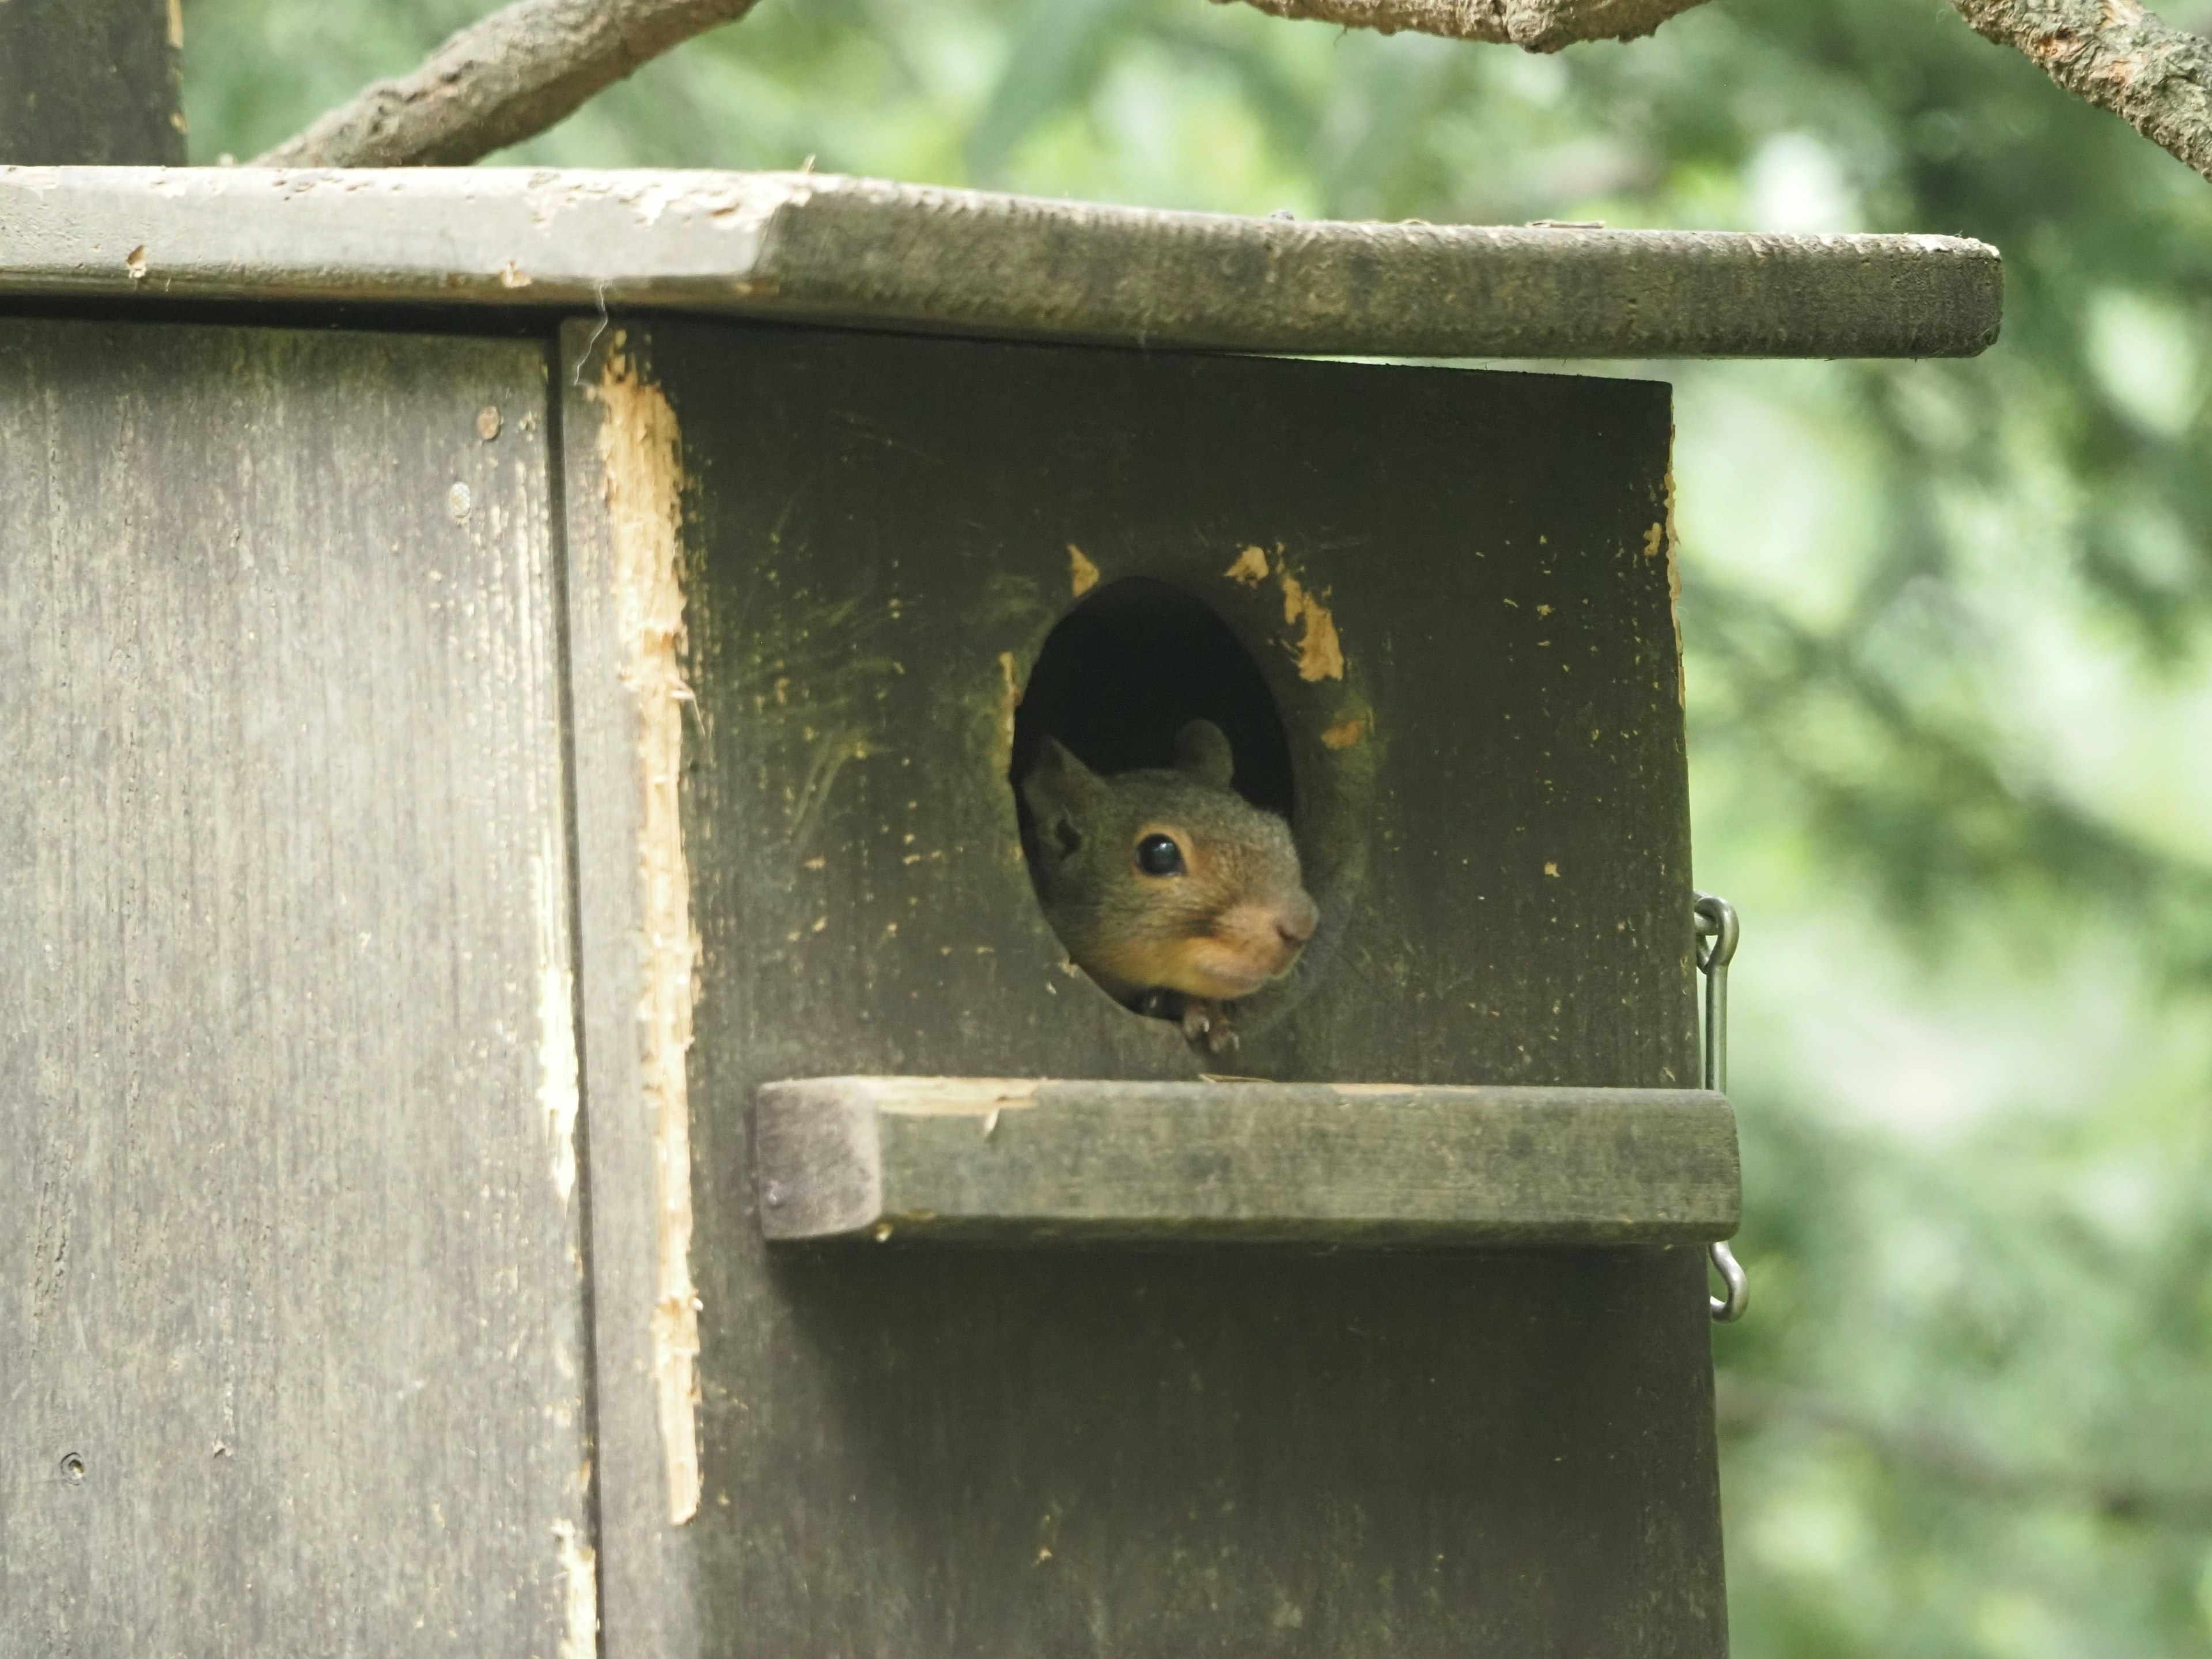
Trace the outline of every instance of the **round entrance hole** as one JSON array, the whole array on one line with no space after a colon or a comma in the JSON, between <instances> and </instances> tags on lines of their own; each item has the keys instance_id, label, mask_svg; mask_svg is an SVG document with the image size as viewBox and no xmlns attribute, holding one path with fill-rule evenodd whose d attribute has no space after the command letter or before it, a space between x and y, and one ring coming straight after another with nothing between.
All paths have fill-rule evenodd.
<instances>
[{"instance_id":1,"label":"round entrance hole","mask_svg":"<svg viewBox=\"0 0 2212 1659\"><path fill-rule=\"evenodd\" d=\"M1260 667L1227 622L1203 601L1168 582L1137 576L1101 586L1079 602L1048 635L1017 709L1009 778L1033 880L1040 878L1038 827L1022 786L1052 738L1091 771L1103 777L1176 765L1178 736L1192 721L1208 720L1226 738L1233 766L1229 785L1247 802L1296 826L1298 819L1291 751L1275 698Z\"/></svg>"}]
</instances>

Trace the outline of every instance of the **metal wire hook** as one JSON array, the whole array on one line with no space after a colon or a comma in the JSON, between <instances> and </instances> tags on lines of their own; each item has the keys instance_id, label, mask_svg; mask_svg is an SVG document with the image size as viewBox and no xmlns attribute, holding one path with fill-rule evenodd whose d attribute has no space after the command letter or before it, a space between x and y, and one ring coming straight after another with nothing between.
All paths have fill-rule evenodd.
<instances>
[{"instance_id":1,"label":"metal wire hook","mask_svg":"<svg viewBox=\"0 0 2212 1659\"><path fill-rule=\"evenodd\" d=\"M1705 975L1703 1066L1705 1089L1724 1092L1727 1086L1727 974L1740 939L1740 925L1735 908L1723 897L1701 893L1695 895L1694 923L1697 967ZM1741 1317L1748 1305L1748 1278L1726 1242L1715 1240L1708 1245L1710 1260L1726 1286L1726 1297L1708 1297L1711 1317L1717 1322L1734 1322Z\"/></svg>"},{"instance_id":2,"label":"metal wire hook","mask_svg":"<svg viewBox=\"0 0 2212 1659\"><path fill-rule=\"evenodd\" d=\"M1727 1090L1727 974L1740 939L1740 924L1735 909L1724 898L1703 893L1696 895L1694 911L1697 967L1706 976L1703 1065L1705 1088L1723 1092Z\"/></svg>"},{"instance_id":3,"label":"metal wire hook","mask_svg":"<svg viewBox=\"0 0 2212 1659\"><path fill-rule=\"evenodd\" d=\"M1717 1322L1734 1322L1741 1318L1748 1305L1748 1277L1725 1241L1712 1241L1709 1245L1709 1258L1713 1267L1720 1273L1726 1288L1726 1297L1708 1297L1711 1316Z\"/></svg>"}]
</instances>

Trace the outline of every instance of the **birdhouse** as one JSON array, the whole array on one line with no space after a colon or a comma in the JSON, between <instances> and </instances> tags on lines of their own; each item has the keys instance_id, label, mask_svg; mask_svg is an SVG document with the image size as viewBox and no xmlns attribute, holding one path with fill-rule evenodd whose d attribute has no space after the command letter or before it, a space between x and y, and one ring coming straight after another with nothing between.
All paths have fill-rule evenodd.
<instances>
[{"instance_id":1,"label":"birdhouse","mask_svg":"<svg viewBox=\"0 0 2212 1659\"><path fill-rule=\"evenodd\" d=\"M802 176L0 169L0 1240L11 1274L0 1430L0 1595L12 1628L88 1651L334 1649L615 1656L1719 1654L1726 1641L1705 1258L1740 1205L1734 1116L1701 1068L1666 385L1661 381L1319 359L1965 355L1995 337L1996 256L1966 241L1244 222ZM1291 967L1224 1011L1233 1047L1085 972L1043 898L1028 775L1063 749L1099 779L1170 766L1198 720L1221 734L1229 788L1286 829L1316 916Z\"/></svg>"}]
</instances>

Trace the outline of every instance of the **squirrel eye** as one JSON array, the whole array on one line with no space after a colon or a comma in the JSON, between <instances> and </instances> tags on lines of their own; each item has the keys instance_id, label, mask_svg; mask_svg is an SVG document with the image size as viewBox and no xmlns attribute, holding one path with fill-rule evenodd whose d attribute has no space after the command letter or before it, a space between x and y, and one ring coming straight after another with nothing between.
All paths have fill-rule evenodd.
<instances>
[{"instance_id":1,"label":"squirrel eye","mask_svg":"<svg viewBox=\"0 0 2212 1659\"><path fill-rule=\"evenodd\" d=\"M1182 849L1173 838L1164 834L1154 834L1145 836L1139 843L1136 851L1137 864L1143 872L1154 877L1169 877L1182 873L1186 866Z\"/></svg>"}]
</instances>

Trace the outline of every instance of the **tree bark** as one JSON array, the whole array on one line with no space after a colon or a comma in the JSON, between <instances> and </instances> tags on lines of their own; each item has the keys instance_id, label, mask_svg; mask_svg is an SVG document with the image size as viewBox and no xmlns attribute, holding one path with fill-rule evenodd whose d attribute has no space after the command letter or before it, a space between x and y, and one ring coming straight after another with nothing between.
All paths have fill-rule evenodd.
<instances>
[{"instance_id":1,"label":"tree bark","mask_svg":"<svg viewBox=\"0 0 2212 1659\"><path fill-rule=\"evenodd\" d=\"M0 162L25 165L180 165L187 159L179 76L182 23L179 0L0 0Z\"/></svg>"},{"instance_id":2,"label":"tree bark","mask_svg":"<svg viewBox=\"0 0 2212 1659\"><path fill-rule=\"evenodd\" d=\"M1320 21L1386 33L1413 31L1463 40L1516 45L1534 52L1550 52L1583 40L1632 39L1652 33L1661 23L1704 0L1243 0L1257 9L1279 17Z\"/></svg>"},{"instance_id":3,"label":"tree bark","mask_svg":"<svg viewBox=\"0 0 2212 1659\"><path fill-rule=\"evenodd\" d=\"M2212 179L2212 40L2162 21L2136 0L1950 0L1954 9L1984 37L2025 54L2064 89L2116 115L2208 179ZM1410 30L1465 40L1516 44L1533 52L1551 52L1582 40L1635 39L1704 0L1243 0L1271 15L1391 33Z\"/></svg>"},{"instance_id":4,"label":"tree bark","mask_svg":"<svg viewBox=\"0 0 2212 1659\"><path fill-rule=\"evenodd\" d=\"M744 16L756 0L519 0L453 37L418 68L397 80L377 82L256 160L258 165L308 167L465 165L551 127L600 90L692 36Z\"/></svg>"},{"instance_id":5,"label":"tree bark","mask_svg":"<svg viewBox=\"0 0 2212 1659\"><path fill-rule=\"evenodd\" d=\"M1950 0L1972 27L1985 38L2023 52L2059 86L2122 118L2201 174L2212 179L2212 40L2163 22L2135 0Z\"/></svg>"}]
</instances>

